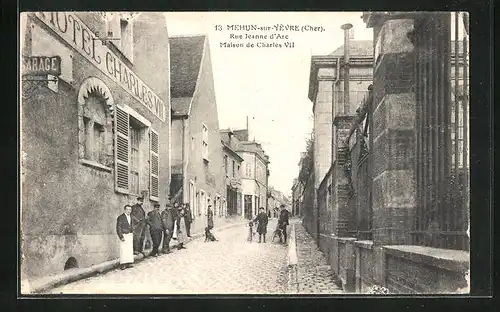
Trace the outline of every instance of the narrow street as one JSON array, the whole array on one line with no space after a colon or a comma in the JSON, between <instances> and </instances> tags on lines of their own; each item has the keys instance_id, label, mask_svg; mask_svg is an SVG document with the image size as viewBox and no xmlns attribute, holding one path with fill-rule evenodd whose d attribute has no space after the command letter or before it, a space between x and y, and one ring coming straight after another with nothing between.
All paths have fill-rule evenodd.
<instances>
[{"instance_id":1,"label":"narrow street","mask_svg":"<svg viewBox=\"0 0 500 312\"><path fill-rule=\"evenodd\" d=\"M133 268L122 270L117 269L102 275L93 277L53 289L50 293L57 294L189 294L280 294L286 293L287 277L286 271L287 259L287 247L271 241L272 232L276 226L276 219L271 219L268 226L268 237L265 244L258 244L256 236L252 243L247 242L248 227L244 226L235 227L215 233L219 241L205 243L203 238L196 239L190 242L184 250L176 250L169 254L155 258L151 257L135 264Z\"/></svg>"}]
</instances>

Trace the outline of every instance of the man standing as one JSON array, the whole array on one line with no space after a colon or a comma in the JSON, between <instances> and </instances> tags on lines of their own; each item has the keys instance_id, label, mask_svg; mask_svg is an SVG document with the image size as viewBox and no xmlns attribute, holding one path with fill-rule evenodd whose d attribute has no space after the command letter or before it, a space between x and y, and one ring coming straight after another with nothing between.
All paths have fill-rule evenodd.
<instances>
[{"instance_id":1,"label":"man standing","mask_svg":"<svg viewBox=\"0 0 500 312\"><path fill-rule=\"evenodd\" d=\"M146 221L149 226L151 238L153 243L153 247L151 255L156 257L158 254L158 249L162 238L163 228L160 211L160 206L159 202L154 204L154 209L148 213L148 217Z\"/></svg>"},{"instance_id":2,"label":"man standing","mask_svg":"<svg viewBox=\"0 0 500 312\"><path fill-rule=\"evenodd\" d=\"M132 210L131 215L136 220L137 224L136 228L134 230L134 236L133 245L134 255L136 255L143 252L143 249L145 237L145 227L146 223L145 216L145 212L143 208L143 203L144 199L142 196L138 196L136 204L132 206Z\"/></svg>"},{"instance_id":3,"label":"man standing","mask_svg":"<svg viewBox=\"0 0 500 312\"><path fill-rule=\"evenodd\" d=\"M162 251L162 252L167 254L170 253L170 248L169 244L173 234L174 227L174 223L175 219L173 213L172 205L169 203L167 203L165 208L161 213L162 229L163 227L164 233Z\"/></svg>"},{"instance_id":4,"label":"man standing","mask_svg":"<svg viewBox=\"0 0 500 312\"><path fill-rule=\"evenodd\" d=\"M257 242L261 243L261 239L263 236L263 242L266 243L266 235L267 231L268 217L263 207L259 207L259 213L253 221L254 223L258 223L257 230L259 234L259 241Z\"/></svg>"},{"instance_id":5,"label":"man standing","mask_svg":"<svg viewBox=\"0 0 500 312\"><path fill-rule=\"evenodd\" d=\"M191 237L190 233L190 229L193 218L192 219L192 214L189 203L185 203L187 204L184 204L185 209L184 207L185 214L184 218L186 229L186 231L187 237Z\"/></svg>"},{"instance_id":6,"label":"man standing","mask_svg":"<svg viewBox=\"0 0 500 312\"><path fill-rule=\"evenodd\" d=\"M282 204L280 207L281 207L281 210L279 218L278 223L283 232L284 242L286 245L287 241L287 227L289 224L289 213L285 206L285 205ZM280 237L280 241L281 243L281 239Z\"/></svg>"},{"instance_id":7,"label":"man standing","mask_svg":"<svg viewBox=\"0 0 500 312\"><path fill-rule=\"evenodd\" d=\"M124 205L124 213L117 217L116 230L118 236L121 241L120 244L120 266L121 270L132 267L132 263L134 262L133 247L133 231L135 224L135 222L131 214L132 209L130 205Z\"/></svg>"}]
</instances>

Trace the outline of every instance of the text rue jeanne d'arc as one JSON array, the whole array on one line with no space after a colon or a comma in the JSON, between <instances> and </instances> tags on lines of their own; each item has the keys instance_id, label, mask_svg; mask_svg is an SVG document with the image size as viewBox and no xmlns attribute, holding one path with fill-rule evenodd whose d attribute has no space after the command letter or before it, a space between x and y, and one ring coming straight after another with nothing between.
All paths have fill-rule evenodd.
<instances>
[{"instance_id":1,"label":"text rue jeanne d'arc","mask_svg":"<svg viewBox=\"0 0 500 312\"><path fill-rule=\"evenodd\" d=\"M295 48L296 45L292 38L294 33L307 32L324 32L325 30L323 26L310 25L290 25L286 24L264 25L249 24L247 25L215 25L215 31L224 31L228 33L227 38L219 43L219 48Z\"/></svg>"}]
</instances>

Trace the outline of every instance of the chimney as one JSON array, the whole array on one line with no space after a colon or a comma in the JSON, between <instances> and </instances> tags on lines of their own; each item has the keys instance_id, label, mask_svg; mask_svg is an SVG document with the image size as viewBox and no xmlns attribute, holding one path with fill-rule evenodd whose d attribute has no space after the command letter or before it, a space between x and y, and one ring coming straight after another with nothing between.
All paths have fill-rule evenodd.
<instances>
[{"instance_id":1,"label":"chimney","mask_svg":"<svg viewBox=\"0 0 500 312\"><path fill-rule=\"evenodd\" d=\"M349 31L353 26L352 24L348 23L341 26L342 27L340 28L344 30L344 114L347 115L350 113L349 92L349 50L350 36Z\"/></svg>"}]
</instances>

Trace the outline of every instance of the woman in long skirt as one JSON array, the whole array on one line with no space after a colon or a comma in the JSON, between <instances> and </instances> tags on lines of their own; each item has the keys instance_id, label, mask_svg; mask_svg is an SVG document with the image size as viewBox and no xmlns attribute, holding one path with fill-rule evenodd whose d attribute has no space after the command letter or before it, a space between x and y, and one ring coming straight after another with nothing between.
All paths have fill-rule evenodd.
<instances>
[{"instance_id":1,"label":"woman in long skirt","mask_svg":"<svg viewBox=\"0 0 500 312\"><path fill-rule=\"evenodd\" d=\"M183 249L187 248L184 245L186 241L186 227L184 217L186 212L183 206L179 206L178 210L178 214L176 219L177 229L177 238L178 244L177 248L179 249Z\"/></svg>"},{"instance_id":2,"label":"woman in long skirt","mask_svg":"<svg viewBox=\"0 0 500 312\"><path fill-rule=\"evenodd\" d=\"M133 218L131 215L132 207L129 205L124 205L124 213L118 216L117 220L116 229L117 234L120 240L120 266L122 270L131 267L134 261L133 248L133 232L135 223Z\"/></svg>"}]
</instances>

